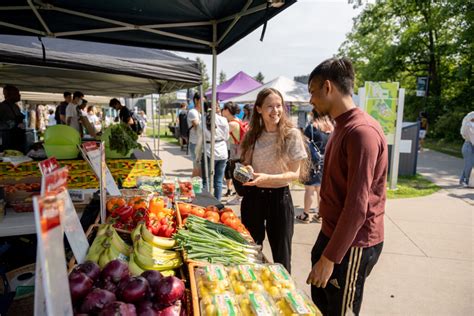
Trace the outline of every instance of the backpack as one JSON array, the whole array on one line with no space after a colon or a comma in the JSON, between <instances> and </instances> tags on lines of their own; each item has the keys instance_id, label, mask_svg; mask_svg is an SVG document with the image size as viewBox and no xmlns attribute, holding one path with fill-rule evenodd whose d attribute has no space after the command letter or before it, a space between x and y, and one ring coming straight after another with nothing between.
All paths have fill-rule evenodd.
<instances>
[{"instance_id":1,"label":"backpack","mask_svg":"<svg viewBox=\"0 0 474 316\"><path fill-rule=\"evenodd\" d=\"M239 140L237 140L235 136L230 131L230 136L231 136L235 144L239 145L242 141L249 128L248 122L243 122L239 120L231 120L238 123L239 124L239 128L240 134Z\"/></svg>"},{"instance_id":2,"label":"backpack","mask_svg":"<svg viewBox=\"0 0 474 316\"><path fill-rule=\"evenodd\" d=\"M180 135L183 137L189 137L189 133L190 129L188 126L187 120L188 112L186 111L181 111L178 116L179 126Z\"/></svg>"},{"instance_id":3,"label":"backpack","mask_svg":"<svg viewBox=\"0 0 474 316\"><path fill-rule=\"evenodd\" d=\"M141 135L145 129L146 124L144 120L138 116L135 112L131 112L131 116L135 126L135 130L134 131L139 135Z\"/></svg>"},{"instance_id":4,"label":"backpack","mask_svg":"<svg viewBox=\"0 0 474 316\"><path fill-rule=\"evenodd\" d=\"M311 138L308 143L309 149L311 156L311 168L312 172L318 173L322 172L322 170L324 163L324 155L319 148L318 143L317 145L313 138ZM311 126L311 134L313 137L313 126Z\"/></svg>"}]
</instances>

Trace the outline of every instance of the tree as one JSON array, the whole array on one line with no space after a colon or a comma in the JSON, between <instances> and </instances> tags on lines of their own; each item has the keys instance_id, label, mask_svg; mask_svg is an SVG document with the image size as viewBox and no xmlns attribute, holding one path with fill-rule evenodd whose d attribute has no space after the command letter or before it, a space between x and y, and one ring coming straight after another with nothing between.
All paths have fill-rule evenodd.
<instances>
[{"instance_id":1,"label":"tree","mask_svg":"<svg viewBox=\"0 0 474 316\"><path fill-rule=\"evenodd\" d=\"M309 75L301 75L299 76L294 76L294 81L299 82L304 84L308 84Z\"/></svg>"},{"instance_id":2,"label":"tree","mask_svg":"<svg viewBox=\"0 0 474 316\"><path fill-rule=\"evenodd\" d=\"M473 108L472 98L465 98L472 94L473 85L472 78L472 15L473 5L471 1L453 0L417 0L405 1L393 0L377 1L372 4L366 4L359 0L348 0L356 7L365 5L364 10L354 20L353 28L339 50L339 55L347 56L353 61L356 71L356 85L360 87L367 81L399 81L407 92L405 103L405 118L413 120L421 109L427 111L432 126L443 126L443 129L452 131L441 131L439 127L432 130L436 136L450 138L459 137L459 122L454 118L450 127L443 124L451 119L456 111L465 112ZM416 78L419 76L428 76L428 95L426 99L415 96Z\"/></svg>"},{"instance_id":3,"label":"tree","mask_svg":"<svg viewBox=\"0 0 474 316\"><path fill-rule=\"evenodd\" d=\"M198 57L196 58L196 62L197 62L202 75L202 80L203 90L204 92L207 91L210 85L209 80L209 76L207 73L207 69L206 65L202 59Z\"/></svg>"},{"instance_id":4,"label":"tree","mask_svg":"<svg viewBox=\"0 0 474 316\"><path fill-rule=\"evenodd\" d=\"M219 74L219 84L225 83L224 82L228 79L226 79L226 75L222 69Z\"/></svg>"},{"instance_id":5,"label":"tree","mask_svg":"<svg viewBox=\"0 0 474 316\"><path fill-rule=\"evenodd\" d=\"M257 81L263 84L264 82L264 77L262 73L261 72L257 72L259 73L253 78Z\"/></svg>"}]
</instances>

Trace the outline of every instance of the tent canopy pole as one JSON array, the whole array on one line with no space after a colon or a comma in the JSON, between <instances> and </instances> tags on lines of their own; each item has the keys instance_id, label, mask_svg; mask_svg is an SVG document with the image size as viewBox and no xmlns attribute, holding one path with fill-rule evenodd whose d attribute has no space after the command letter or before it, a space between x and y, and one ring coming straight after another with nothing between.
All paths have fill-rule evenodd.
<instances>
[{"instance_id":1,"label":"tent canopy pole","mask_svg":"<svg viewBox=\"0 0 474 316\"><path fill-rule=\"evenodd\" d=\"M217 59L216 47L217 41L216 43L217 35L217 23L213 22L213 37L212 56L213 54L212 63L212 91L211 114L211 146L210 155L211 153L210 160L210 190L213 191L215 183L214 184L215 164L215 155L214 151L215 147L215 139L216 127L215 123L216 107L217 104L216 99L216 91Z\"/></svg>"}]
</instances>

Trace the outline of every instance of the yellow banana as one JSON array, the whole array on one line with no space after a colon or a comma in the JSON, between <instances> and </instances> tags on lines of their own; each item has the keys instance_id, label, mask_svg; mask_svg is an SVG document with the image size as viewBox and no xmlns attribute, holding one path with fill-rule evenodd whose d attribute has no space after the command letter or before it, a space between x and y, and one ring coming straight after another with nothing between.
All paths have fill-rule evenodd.
<instances>
[{"instance_id":1,"label":"yellow banana","mask_svg":"<svg viewBox=\"0 0 474 316\"><path fill-rule=\"evenodd\" d=\"M154 259L171 259L179 257L180 255L178 252L174 251L167 250L153 246L142 239L140 239L135 243L134 248L137 252L144 256L153 258Z\"/></svg>"},{"instance_id":2,"label":"yellow banana","mask_svg":"<svg viewBox=\"0 0 474 316\"><path fill-rule=\"evenodd\" d=\"M141 235L141 225L137 225L135 229L131 231L131 237L132 243L134 243L138 240L142 238Z\"/></svg>"},{"instance_id":3,"label":"yellow banana","mask_svg":"<svg viewBox=\"0 0 474 316\"><path fill-rule=\"evenodd\" d=\"M161 273L161 274L166 277L169 276L175 276L176 274L175 270L164 270L159 272Z\"/></svg>"},{"instance_id":4,"label":"yellow banana","mask_svg":"<svg viewBox=\"0 0 474 316\"><path fill-rule=\"evenodd\" d=\"M134 259L138 266L145 270L156 270L160 271L174 269L179 268L182 264L181 258L169 259L171 260L165 259L159 260L148 257L142 255L136 251L132 254L134 255Z\"/></svg>"},{"instance_id":5,"label":"yellow banana","mask_svg":"<svg viewBox=\"0 0 474 316\"><path fill-rule=\"evenodd\" d=\"M111 243L110 242L109 247L107 250L109 250L109 258L112 260L118 259L129 262L128 261L129 259L129 253L128 255L115 248L115 246Z\"/></svg>"},{"instance_id":6,"label":"yellow banana","mask_svg":"<svg viewBox=\"0 0 474 316\"><path fill-rule=\"evenodd\" d=\"M101 236L105 235L107 231L111 228L113 228L112 225L108 224L103 224L99 225L99 226L98 230L96 234L96 239L99 236Z\"/></svg>"},{"instance_id":7,"label":"yellow banana","mask_svg":"<svg viewBox=\"0 0 474 316\"><path fill-rule=\"evenodd\" d=\"M101 269L103 269L107 263L108 263L113 260L111 259L110 258L110 248L106 249L105 249L100 256L98 263Z\"/></svg>"},{"instance_id":8,"label":"yellow banana","mask_svg":"<svg viewBox=\"0 0 474 316\"><path fill-rule=\"evenodd\" d=\"M96 237L89 249L86 258L96 263L98 263L99 259L99 256L103 253L104 249L105 249L103 245L107 238L104 234L103 236L100 236Z\"/></svg>"},{"instance_id":9,"label":"yellow banana","mask_svg":"<svg viewBox=\"0 0 474 316\"><path fill-rule=\"evenodd\" d=\"M110 239L110 243L118 250L122 253L128 256L129 256L132 250L131 246L128 245L120 236L115 229L111 228L112 232L112 236Z\"/></svg>"},{"instance_id":10,"label":"yellow banana","mask_svg":"<svg viewBox=\"0 0 474 316\"><path fill-rule=\"evenodd\" d=\"M138 276L142 274L145 270L138 266L136 262L135 263L134 255L132 252L130 255L129 266L129 270L133 277L134 276Z\"/></svg>"},{"instance_id":11,"label":"yellow banana","mask_svg":"<svg viewBox=\"0 0 474 316\"><path fill-rule=\"evenodd\" d=\"M142 224L140 225L141 229L140 232L143 239L147 242L156 247L158 247L164 249L170 249L175 247L176 246L176 242L174 239L155 236Z\"/></svg>"}]
</instances>

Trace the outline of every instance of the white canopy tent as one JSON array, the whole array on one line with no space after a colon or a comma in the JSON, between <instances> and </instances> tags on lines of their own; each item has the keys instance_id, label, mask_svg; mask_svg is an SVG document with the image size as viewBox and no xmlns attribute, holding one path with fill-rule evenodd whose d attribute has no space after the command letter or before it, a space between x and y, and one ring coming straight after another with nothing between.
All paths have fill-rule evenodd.
<instances>
[{"instance_id":1,"label":"white canopy tent","mask_svg":"<svg viewBox=\"0 0 474 316\"><path fill-rule=\"evenodd\" d=\"M58 104L63 101L64 101L63 94L59 93L32 92L28 91L21 91L21 101L31 102L51 104ZM108 105L110 100L112 97L107 96L103 96L87 95L86 99L87 99L90 104L95 105ZM3 101L3 96L0 96L0 101ZM74 91L70 91L71 93Z\"/></svg>"},{"instance_id":2,"label":"white canopy tent","mask_svg":"<svg viewBox=\"0 0 474 316\"><path fill-rule=\"evenodd\" d=\"M301 83L282 76L280 76L257 88L239 96L226 100L227 101L232 101L238 103L254 102L256 100L258 93L262 90L266 88L273 88L279 91L282 95L285 102L298 103L309 103L310 97L307 85Z\"/></svg>"}]
</instances>

